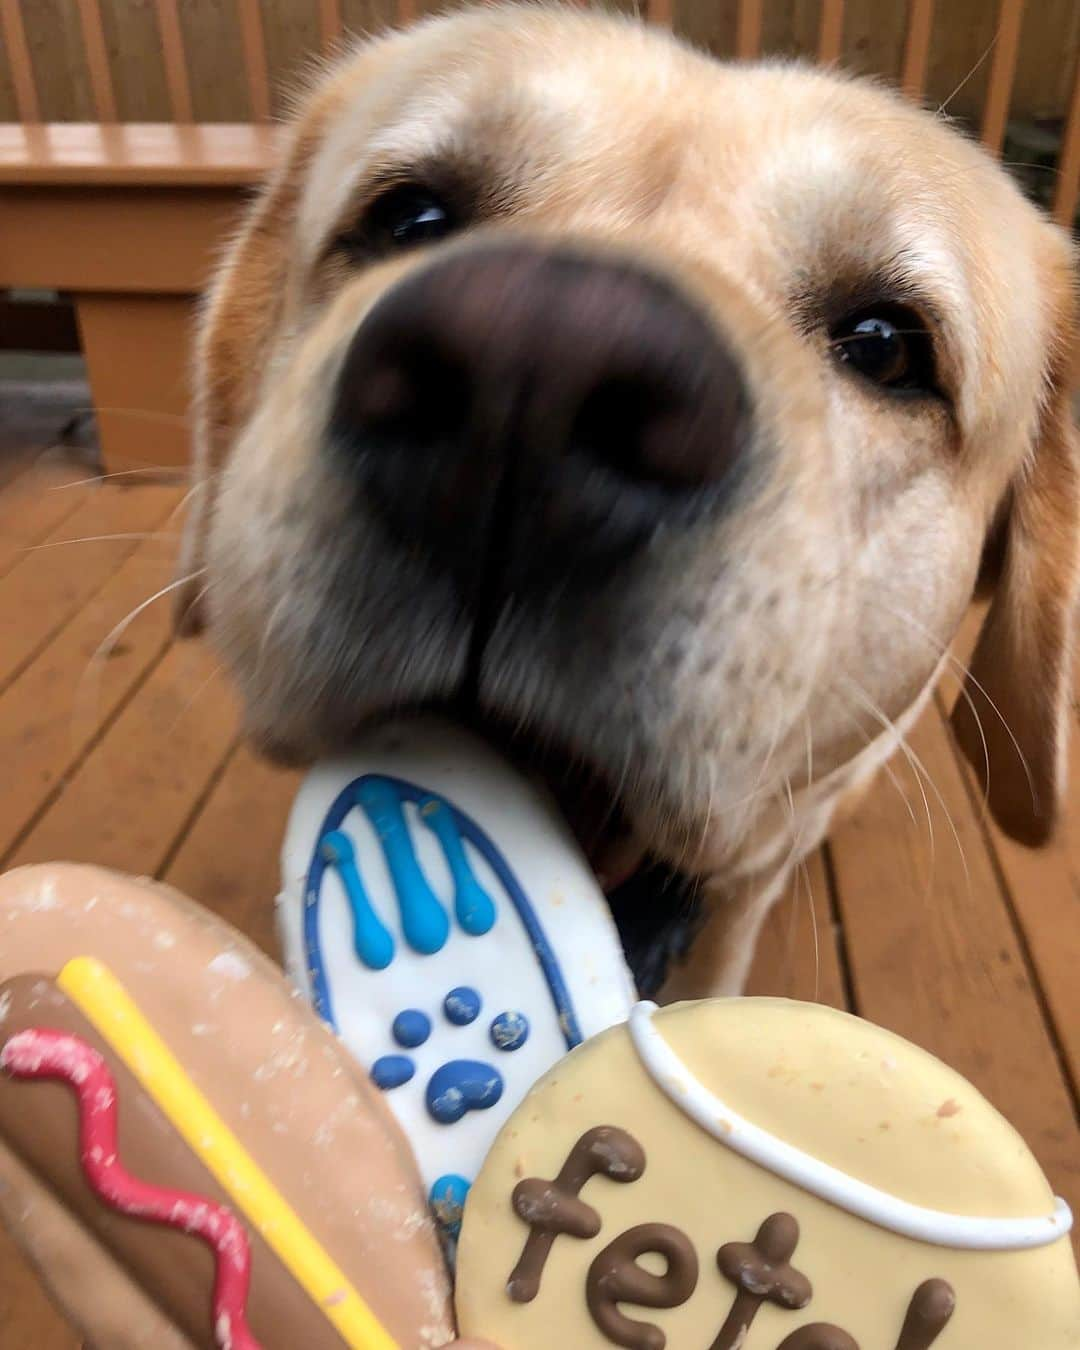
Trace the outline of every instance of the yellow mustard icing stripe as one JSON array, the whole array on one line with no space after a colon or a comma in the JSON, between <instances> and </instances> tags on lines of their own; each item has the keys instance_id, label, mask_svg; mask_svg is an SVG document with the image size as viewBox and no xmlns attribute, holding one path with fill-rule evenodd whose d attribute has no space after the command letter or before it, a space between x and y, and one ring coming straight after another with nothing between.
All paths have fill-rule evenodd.
<instances>
[{"instance_id":1,"label":"yellow mustard icing stripe","mask_svg":"<svg viewBox=\"0 0 1080 1350\"><path fill-rule=\"evenodd\" d=\"M77 957L66 963L56 982L114 1049L153 1100L343 1338L350 1350L399 1350L395 1342L347 1278L206 1099L112 973L95 958Z\"/></svg>"}]
</instances>

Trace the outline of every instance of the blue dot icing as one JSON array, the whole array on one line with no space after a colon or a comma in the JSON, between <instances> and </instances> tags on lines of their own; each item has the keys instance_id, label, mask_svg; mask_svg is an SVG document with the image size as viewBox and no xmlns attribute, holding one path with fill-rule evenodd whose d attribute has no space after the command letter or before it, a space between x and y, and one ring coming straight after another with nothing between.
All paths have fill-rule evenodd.
<instances>
[{"instance_id":1,"label":"blue dot icing","mask_svg":"<svg viewBox=\"0 0 1080 1350\"><path fill-rule=\"evenodd\" d=\"M435 1071L428 1083L425 1098L429 1114L437 1123L454 1124L468 1112L489 1109L501 1099L504 1085L501 1073L490 1064L466 1060L456 1060L445 1064Z\"/></svg>"},{"instance_id":2,"label":"blue dot icing","mask_svg":"<svg viewBox=\"0 0 1080 1350\"><path fill-rule=\"evenodd\" d=\"M445 1017L455 1026L466 1026L475 1021L479 1015L482 1007L481 997L475 989L467 986L453 988L446 996L443 1003Z\"/></svg>"},{"instance_id":3,"label":"blue dot icing","mask_svg":"<svg viewBox=\"0 0 1080 1350\"><path fill-rule=\"evenodd\" d=\"M377 1087L384 1091L390 1090L409 1082L415 1074L415 1065L412 1059L407 1056L397 1055L385 1055L376 1060L371 1069L370 1076Z\"/></svg>"},{"instance_id":4,"label":"blue dot icing","mask_svg":"<svg viewBox=\"0 0 1080 1350\"><path fill-rule=\"evenodd\" d=\"M357 794L359 804L372 824L381 843L400 911L403 932L408 946L421 955L433 955L445 946L450 930L449 917L430 887L418 863L398 792L391 784L380 778L372 777L361 781Z\"/></svg>"},{"instance_id":5,"label":"blue dot icing","mask_svg":"<svg viewBox=\"0 0 1080 1350\"><path fill-rule=\"evenodd\" d=\"M495 904L475 876L466 856L461 837L448 804L432 796L419 805L421 819L435 835L441 845L455 887L454 908L456 918L463 931L471 936L481 936L490 931L496 920Z\"/></svg>"},{"instance_id":6,"label":"blue dot icing","mask_svg":"<svg viewBox=\"0 0 1080 1350\"><path fill-rule=\"evenodd\" d=\"M423 1011L415 1009L406 1009L397 1014L392 1024L392 1034L395 1041L399 1046L410 1049L423 1045L429 1038L432 1028L431 1020Z\"/></svg>"},{"instance_id":7,"label":"blue dot icing","mask_svg":"<svg viewBox=\"0 0 1080 1350\"><path fill-rule=\"evenodd\" d=\"M465 1201L470 1189L470 1183L458 1174L448 1174L438 1178L433 1184L429 1193L429 1203L435 1221L439 1228L451 1238L456 1240L460 1231Z\"/></svg>"},{"instance_id":8,"label":"blue dot icing","mask_svg":"<svg viewBox=\"0 0 1080 1350\"><path fill-rule=\"evenodd\" d=\"M394 940L374 911L357 868L353 843L347 834L340 830L331 830L320 839L320 851L324 861L335 867L345 890L353 916L354 948L357 957L368 969L381 970L390 965L394 954Z\"/></svg>"},{"instance_id":9,"label":"blue dot icing","mask_svg":"<svg viewBox=\"0 0 1080 1350\"><path fill-rule=\"evenodd\" d=\"M517 1050L527 1042L530 1029L527 1017L519 1011L508 1010L499 1014L492 1022L490 1028L490 1036L493 1044L499 1051L510 1052Z\"/></svg>"}]
</instances>

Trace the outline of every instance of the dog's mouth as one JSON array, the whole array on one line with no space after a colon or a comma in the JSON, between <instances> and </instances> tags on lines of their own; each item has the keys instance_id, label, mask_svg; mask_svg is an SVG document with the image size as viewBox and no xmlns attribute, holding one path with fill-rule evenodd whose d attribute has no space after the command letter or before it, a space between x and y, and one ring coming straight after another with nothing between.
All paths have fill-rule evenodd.
<instances>
[{"instance_id":1,"label":"dog's mouth","mask_svg":"<svg viewBox=\"0 0 1080 1350\"><path fill-rule=\"evenodd\" d=\"M526 727L510 727L505 721L470 710L463 716L460 708L454 712L470 729L495 747L529 777L540 782L554 800L579 843L610 906L632 974L643 998L657 994L672 962L684 958L702 919L697 881L658 859L627 816L619 787L581 755Z\"/></svg>"}]
</instances>

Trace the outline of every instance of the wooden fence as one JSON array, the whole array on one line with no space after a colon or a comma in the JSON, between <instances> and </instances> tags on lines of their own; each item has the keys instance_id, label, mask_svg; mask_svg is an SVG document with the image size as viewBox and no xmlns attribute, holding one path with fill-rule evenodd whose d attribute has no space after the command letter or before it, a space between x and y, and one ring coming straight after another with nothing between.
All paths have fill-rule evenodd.
<instances>
[{"instance_id":1,"label":"wooden fence","mask_svg":"<svg viewBox=\"0 0 1080 1350\"><path fill-rule=\"evenodd\" d=\"M139 405L161 415L154 462L186 458L186 371L192 301L247 189L273 160L274 130L264 125L281 112L306 69L356 34L408 23L450 5L434 0L0 0L0 124L0 171L6 216L0 236L0 286L56 290L70 297L77 313L106 461L118 467L145 454L143 429L109 410ZM648 22L672 27L700 46L724 56L802 55L891 79L917 99L966 119L990 149L1024 165L1029 186L1064 224L1075 220L1080 183L1080 0L611 0ZM9 311L7 346L24 338ZM73 247L71 220L78 213L78 247Z\"/></svg>"},{"instance_id":2,"label":"wooden fence","mask_svg":"<svg viewBox=\"0 0 1080 1350\"><path fill-rule=\"evenodd\" d=\"M333 50L346 33L373 31L452 7L443 0L0 0L0 121L238 122L267 120L278 113L314 57ZM948 100L950 111L980 126L986 143L1000 149L1009 116L1066 125L1056 208L1062 219L1073 217L1080 169L1080 83L1075 79L1080 41L1079 0L766 0L611 0L612 6L673 27L695 42L721 55L754 56L762 52L807 55L891 78L935 107Z\"/></svg>"}]
</instances>

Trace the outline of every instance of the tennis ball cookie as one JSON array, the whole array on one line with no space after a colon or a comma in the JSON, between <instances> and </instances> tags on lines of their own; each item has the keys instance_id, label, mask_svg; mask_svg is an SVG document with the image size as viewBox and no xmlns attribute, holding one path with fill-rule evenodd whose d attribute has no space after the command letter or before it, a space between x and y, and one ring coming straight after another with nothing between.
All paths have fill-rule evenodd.
<instances>
[{"instance_id":1,"label":"tennis ball cookie","mask_svg":"<svg viewBox=\"0 0 1080 1350\"><path fill-rule=\"evenodd\" d=\"M966 1080L927 1053L883 1029L827 1008L772 998L684 1003L664 1010L639 1003L628 1021L576 1049L537 1083L496 1139L466 1205L458 1256L457 1311L462 1334L488 1337L506 1350L610 1350L1019 1350L1074 1350L1080 1343L1080 1286L1068 1234L1072 1221L1021 1138Z\"/></svg>"}]
</instances>

